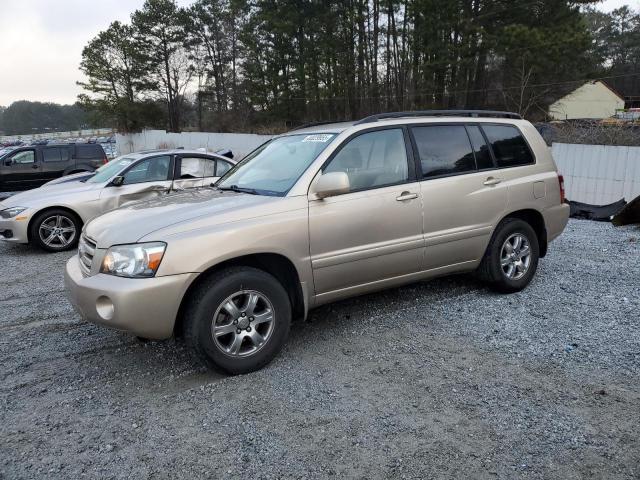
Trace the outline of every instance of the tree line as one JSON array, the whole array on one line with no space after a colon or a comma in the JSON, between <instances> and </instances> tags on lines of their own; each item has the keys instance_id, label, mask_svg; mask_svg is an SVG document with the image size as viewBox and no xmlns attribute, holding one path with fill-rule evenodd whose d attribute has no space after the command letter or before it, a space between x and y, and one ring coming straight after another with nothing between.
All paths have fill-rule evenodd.
<instances>
[{"instance_id":1,"label":"tree line","mask_svg":"<svg viewBox=\"0 0 640 480\"><path fill-rule=\"evenodd\" d=\"M90 121L86 112L79 104L69 105L63 105L52 103L35 102L22 100L14 102L7 107L0 106L0 131L7 135L13 135L62 131L74 131L93 126Z\"/></svg>"},{"instance_id":2,"label":"tree line","mask_svg":"<svg viewBox=\"0 0 640 480\"><path fill-rule=\"evenodd\" d=\"M549 103L579 85L581 80L609 76L637 81L640 64L640 15L626 7L607 14L593 8L597 0L249 0L197 0L188 8L179 8L173 0L146 0L142 8L132 14L130 23L115 22L89 42L83 50L81 68L87 80L79 83L86 92L78 100L96 116L125 131L135 131L147 126L163 127L173 132L189 128L204 130L255 130L268 124L284 128L312 121L352 119L383 111L437 108L489 108L513 110L531 118L542 118Z\"/></svg>"}]
</instances>

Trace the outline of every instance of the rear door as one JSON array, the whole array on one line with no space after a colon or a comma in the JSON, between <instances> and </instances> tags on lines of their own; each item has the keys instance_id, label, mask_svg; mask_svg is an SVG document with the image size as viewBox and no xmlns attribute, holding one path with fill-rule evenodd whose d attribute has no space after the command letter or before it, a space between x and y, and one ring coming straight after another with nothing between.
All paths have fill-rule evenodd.
<instances>
[{"instance_id":1,"label":"rear door","mask_svg":"<svg viewBox=\"0 0 640 480\"><path fill-rule=\"evenodd\" d=\"M507 201L507 190L502 182L485 138L477 125L457 124L425 124L411 128L413 146L418 159L424 208L424 227L426 247L424 270L458 266L463 270L471 262L481 258L488 243L493 227L505 212Z\"/></svg>"},{"instance_id":2,"label":"rear door","mask_svg":"<svg viewBox=\"0 0 640 480\"><path fill-rule=\"evenodd\" d=\"M104 211L110 210L131 202L156 198L168 194L172 187L173 155L160 155L140 160L130 166L122 175L124 180L121 186L109 185L102 190L100 198Z\"/></svg>"},{"instance_id":3,"label":"rear door","mask_svg":"<svg viewBox=\"0 0 640 480\"><path fill-rule=\"evenodd\" d=\"M193 188L202 187L207 167L210 163L210 170L214 171L214 165L212 161L208 161L201 156L189 154L189 155L176 155L175 173L173 185L173 189L178 191Z\"/></svg>"},{"instance_id":4,"label":"rear door","mask_svg":"<svg viewBox=\"0 0 640 480\"><path fill-rule=\"evenodd\" d=\"M57 146L46 146L41 149L42 157L42 171L43 183L50 180L60 177L67 171L72 171L74 166L71 156L71 151L72 147L59 145Z\"/></svg>"},{"instance_id":5,"label":"rear door","mask_svg":"<svg viewBox=\"0 0 640 480\"><path fill-rule=\"evenodd\" d=\"M107 162L106 154L103 149L99 144L76 144L74 147L74 154L75 168L79 170L85 170L92 171L98 168Z\"/></svg>"},{"instance_id":6,"label":"rear door","mask_svg":"<svg viewBox=\"0 0 640 480\"><path fill-rule=\"evenodd\" d=\"M218 158L205 155L189 154L177 156L173 189L176 190L183 190L189 188L195 188L205 186L209 186L216 182L220 177L233 167L232 163Z\"/></svg>"},{"instance_id":7,"label":"rear door","mask_svg":"<svg viewBox=\"0 0 640 480\"><path fill-rule=\"evenodd\" d=\"M0 169L0 191L19 191L26 190L37 187L43 183L41 176L41 169L36 148L29 148L17 150L4 157Z\"/></svg>"}]
</instances>

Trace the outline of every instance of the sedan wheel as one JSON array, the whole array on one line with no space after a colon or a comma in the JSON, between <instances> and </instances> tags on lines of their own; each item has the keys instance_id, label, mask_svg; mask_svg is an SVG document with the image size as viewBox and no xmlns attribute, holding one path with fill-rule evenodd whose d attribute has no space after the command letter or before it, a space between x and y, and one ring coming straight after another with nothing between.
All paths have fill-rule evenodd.
<instances>
[{"instance_id":1,"label":"sedan wheel","mask_svg":"<svg viewBox=\"0 0 640 480\"><path fill-rule=\"evenodd\" d=\"M71 249L77 245L82 225L81 220L72 212L62 209L50 209L40 213L34 217L30 225L29 235L30 241L44 250L51 252L59 252Z\"/></svg>"},{"instance_id":2,"label":"sedan wheel","mask_svg":"<svg viewBox=\"0 0 640 480\"><path fill-rule=\"evenodd\" d=\"M41 242L50 248L62 250L73 244L77 234L76 228L74 222L68 217L61 215L53 215L45 219L40 225L38 231Z\"/></svg>"}]
</instances>

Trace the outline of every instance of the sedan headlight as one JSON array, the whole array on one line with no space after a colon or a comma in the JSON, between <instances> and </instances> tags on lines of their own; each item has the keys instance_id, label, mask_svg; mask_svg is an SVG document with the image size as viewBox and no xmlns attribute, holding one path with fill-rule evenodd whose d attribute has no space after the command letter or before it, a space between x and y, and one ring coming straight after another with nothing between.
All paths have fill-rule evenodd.
<instances>
[{"instance_id":1,"label":"sedan headlight","mask_svg":"<svg viewBox=\"0 0 640 480\"><path fill-rule=\"evenodd\" d=\"M18 215L27 209L27 207L21 207L15 206L17 207L12 207L2 210L0 210L0 217L4 219L7 219L12 218Z\"/></svg>"},{"instance_id":2,"label":"sedan headlight","mask_svg":"<svg viewBox=\"0 0 640 480\"><path fill-rule=\"evenodd\" d=\"M125 245L120 245L109 248L102 262L100 272L103 273L122 277L135 278L144 278L153 277L156 273L159 267L166 248L166 244L162 242L154 242L150 243Z\"/></svg>"}]
</instances>

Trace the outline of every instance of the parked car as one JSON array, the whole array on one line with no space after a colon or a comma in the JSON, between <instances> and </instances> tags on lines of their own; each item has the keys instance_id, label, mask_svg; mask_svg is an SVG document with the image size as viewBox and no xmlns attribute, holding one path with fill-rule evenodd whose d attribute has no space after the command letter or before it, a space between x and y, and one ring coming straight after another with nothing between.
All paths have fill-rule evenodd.
<instances>
[{"instance_id":1,"label":"parked car","mask_svg":"<svg viewBox=\"0 0 640 480\"><path fill-rule=\"evenodd\" d=\"M376 115L357 122L310 127L276 137L250 154L216 184L216 188L150 200L114 210L89 222L85 227L77 255L67 262L65 280L72 303L84 319L151 339L165 339L179 332L199 358L210 366L234 375L259 369L273 359L285 343L292 319L304 319L311 308L336 300L453 273L477 271L496 291L516 292L528 286L550 242L562 232L568 222L569 208L563 201L563 185L549 150L535 128L515 114L497 112L443 111Z\"/></svg>"},{"instance_id":2,"label":"parked car","mask_svg":"<svg viewBox=\"0 0 640 480\"><path fill-rule=\"evenodd\" d=\"M35 188L55 178L79 172L91 172L107 162L107 158L103 149L98 145L88 145L48 144L17 148L0 157L0 191L20 191Z\"/></svg>"},{"instance_id":3,"label":"parked car","mask_svg":"<svg viewBox=\"0 0 640 480\"><path fill-rule=\"evenodd\" d=\"M15 195L0 203L0 239L16 243L32 243L47 251L56 252L70 249L77 245L82 227L91 218L130 202L163 196L171 192L209 185L233 167L234 162L227 158L212 154L179 150L158 150L129 155L113 160L93 173L79 173L69 178L57 179L37 189Z\"/></svg>"}]
</instances>

